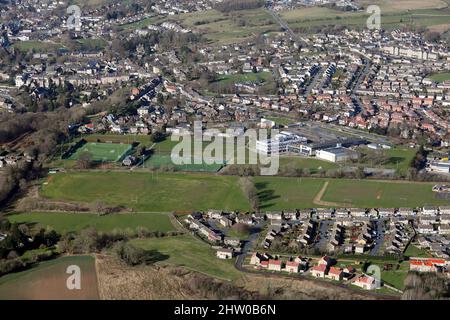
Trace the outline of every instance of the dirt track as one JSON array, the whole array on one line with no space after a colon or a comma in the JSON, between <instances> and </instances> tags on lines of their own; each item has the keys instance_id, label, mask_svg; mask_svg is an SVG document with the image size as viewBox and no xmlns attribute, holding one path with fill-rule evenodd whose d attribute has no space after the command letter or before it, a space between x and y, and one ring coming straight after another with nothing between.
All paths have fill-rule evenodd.
<instances>
[{"instance_id":1,"label":"dirt track","mask_svg":"<svg viewBox=\"0 0 450 320\"><path fill-rule=\"evenodd\" d=\"M313 203L320 206L331 207L352 207L352 205L348 203L346 203L330 202L321 200L327 189L329 184L329 181L326 181L321 189L317 194L313 200Z\"/></svg>"}]
</instances>

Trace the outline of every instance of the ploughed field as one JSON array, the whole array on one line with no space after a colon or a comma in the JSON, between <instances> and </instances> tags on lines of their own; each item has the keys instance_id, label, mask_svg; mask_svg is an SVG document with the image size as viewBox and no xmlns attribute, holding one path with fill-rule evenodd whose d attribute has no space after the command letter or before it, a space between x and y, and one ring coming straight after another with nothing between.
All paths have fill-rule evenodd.
<instances>
[{"instance_id":1,"label":"ploughed field","mask_svg":"<svg viewBox=\"0 0 450 320\"><path fill-rule=\"evenodd\" d=\"M41 188L41 195L51 199L92 203L100 199L108 204L124 206L138 211L155 212L169 212L174 211L218 209L227 210L250 210L250 205L239 185L239 177L207 174L128 172L85 172L81 173L62 173L54 175ZM432 189L433 183L417 183L405 181L389 181L333 179L297 178L260 176L254 178L263 211L270 210L296 209L322 207L324 202L333 207L389 208L398 207L416 207L430 205L450 205L450 200L438 199Z\"/></svg>"},{"instance_id":2,"label":"ploughed field","mask_svg":"<svg viewBox=\"0 0 450 320\"><path fill-rule=\"evenodd\" d=\"M99 299L98 286L95 265L95 259L91 256L68 256L49 261L39 263L36 267L20 272L10 274L0 277L0 300L94 300ZM66 283L71 274L66 273L68 267L74 265L79 266L81 273L81 290L69 290Z\"/></svg>"}]
</instances>

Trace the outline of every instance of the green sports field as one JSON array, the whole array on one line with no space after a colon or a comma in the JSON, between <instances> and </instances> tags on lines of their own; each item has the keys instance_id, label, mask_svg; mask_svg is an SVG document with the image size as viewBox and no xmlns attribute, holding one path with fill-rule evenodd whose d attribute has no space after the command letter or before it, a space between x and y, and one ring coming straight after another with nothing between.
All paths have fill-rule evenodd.
<instances>
[{"instance_id":1,"label":"green sports field","mask_svg":"<svg viewBox=\"0 0 450 320\"><path fill-rule=\"evenodd\" d=\"M433 183L396 182L361 180L353 180L338 179L331 180L322 200L326 201L342 203L350 203L355 207L383 207L387 208L400 207L419 207L429 205L450 205L450 200L444 200L436 198L436 194L432 190Z\"/></svg>"},{"instance_id":2,"label":"green sports field","mask_svg":"<svg viewBox=\"0 0 450 320\"><path fill-rule=\"evenodd\" d=\"M53 174L47 185L42 185L41 194L45 197L70 201L93 202L100 198L105 202L112 205L119 205L131 208L137 211L162 212L169 212L177 210L199 210L216 209L231 210L238 209L249 210L249 203L242 193L238 183L238 177L232 176L219 176L204 174L133 172L113 172L107 173L93 172Z\"/></svg>"},{"instance_id":3,"label":"green sports field","mask_svg":"<svg viewBox=\"0 0 450 320\"><path fill-rule=\"evenodd\" d=\"M68 256L40 263L37 266L25 271L10 274L0 277L0 300L84 300L95 300L99 298L97 279L95 268L95 259L90 256ZM79 266L81 271L81 290L68 290L66 284L67 279L71 275L66 273L67 268L72 265Z\"/></svg>"},{"instance_id":4,"label":"green sports field","mask_svg":"<svg viewBox=\"0 0 450 320\"><path fill-rule=\"evenodd\" d=\"M234 260L220 260L215 257L215 251L208 245L199 240L194 238L190 235L180 235L182 236L146 239L136 239L131 241L132 244L146 250L155 250L164 255L168 255L168 259L161 262L181 266L216 277L231 280L237 279L241 276L240 272L234 268Z\"/></svg>"},{"instance_id":5,"label":"green sports field","mask_svg":"<svg viewBox=\"0 0 450 320\"><path fill-rule=\"evenodd\" d=\"M135 230L139 227L143 227L150 231L157 231L164 232L176 230L171 223L168 215L163 213L139 213L113 214L102 216L86 213L31 213L20 213L6 216L12 223L25 223L33 226L38 225L45 228L49 227L59 233L62 234L69 232L78 232L89 227L94 227L99 231L110 232L117 228L122 230L129 229Z\"/></svg>"},{"instance_id":6,"label":"green sports field","mask_svg":"<svg viewBox=\"0 0 450 320\"><path fill-rule=\"evenodd\" d=\"M92 142L88 142L76 150L68 159L71 160L77 160L82 153L87 152L92 154L92 160L96 161L117 162L122 160L126 156L127 152L131 150L132 146L128 144L101 143Z\"/></svg>"},{"instance_id":7,"label":"green sports field","mask_svg":"<svg viewBox=\"0 0 450 320\"><path fill-rule=\"evenodd\" d=\"M53 175L46 185L41 186L41 194L45 197L52 199L93 203L99 198L111 205L119 205L131 208L137 211L167 212L179 210L204 210L211 209L234 210L249 210L249 204L239 185L237 176L225 176L195 173L183 173L108 172L85 172L81 173L64 173ZM433 183L414 183L406 181L389 181L276 177L272 176L261 176L254 178L263 211L268 210L297 209L328 206L335 207L382 207L386 208L397 207L416 207L428 205L450 205L450 200L438 199L432 189ZM320 200L331 203L326 205L318 203L316 197L328 180L328 186Z\"/></svg>"}]
</instances>

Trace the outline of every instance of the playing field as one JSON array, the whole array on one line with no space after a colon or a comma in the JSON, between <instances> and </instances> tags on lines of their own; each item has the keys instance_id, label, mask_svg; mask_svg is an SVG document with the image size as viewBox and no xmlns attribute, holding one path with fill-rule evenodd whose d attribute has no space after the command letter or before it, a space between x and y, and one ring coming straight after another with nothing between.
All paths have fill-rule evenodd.
<instances>
[{"instance_id":1,"label":"playing field","mask_svg":"<svg viewBox=\"0 0 450 320\"><path fill-rule=\"evenodd\" d=\"M88 142L76 150L68 159L71 160L77 160L82 153L87 152L92 155L92 160L96 161L115 162L121 161L130 150L131 150L132 146L128 144L101 143L92 142Z\"/></svg>"},{"instance_id":2,"label":"playing field","mask_svg":"<svg viewBox=\"0 0 450 320\"><path fill-rule=\"evenodd\" d=\"M132 208L137 211L162 212L215 209L230 210L249 210L249 203L240 189L237 176L221 176L208 174L152 173L136 172L132 173L116 172L103 173L97 172L87 173L64 173L53 175L51 180L41 188L41 194L51 199L84 202L90 203L100 199L111 205L118 205ZM433 183L416 183L404 181L386 181L364 180L268 177L254 177L261 203L261 210L273 210L311 208L324 206L337 207L385 208L398 207L419 207L429 205L450 205L450 200L438 199L432 191ZM328 184L320 198L316 198L328 180Z\"/></svg>"},{"instance_id":3,"label":"playing field","mask_svg":"<svg viewBox=\"0 0 450 320\"><path fill-rule=\"evenodd\" d=\"M220 260L215 257L215 251L208 245L199 240L194 238L190 235L182 235L182 236L158 238L132 240L131 243L136 246L148 250L155 250L164 255L169 255L167 259L161 262L181 266L207 274L212 276L230 280L238 279L241 275L240 272L235 269L233 264L235 260Z\"/></svg>"},{"instance_id":4,"label":"playing field","mask_svg":"<svg viewBox=\"0 0 450 320\"><path fill-rule=\"evenodd\" d=\"M215 154L202 158L202 163L196 164L194 160L194 157L190 156L191 161L188 163L180 165L173 162L171 155L172 151L179 142L175 141L171 141L169 137L168 139L156 144L153 148L154 153L146 160L145 165L146 168L157 169L165 168L168 170L179 171L202 172L216 172L220 170L224 165L225 160L222 162L209 164L206 160L212 158ZM202 146L202 151L211 143L206 141L199 142ZM191 155L194 151L194 141L192 141L191 150ZM225 151L224 154L225 157Z\"/></svg>"},{"instance_id":5,"label":"playing field","mask_svg":"<svg viewBox=\"0 0 450 320\"><path fill-rule=\"evenodd\" d=\"M386 208L403 207L420 207L430 205L450 205L450 201L438 199L432 189L433 183L394 182L362 180L352 180L337 179L331 180L322 200L331 202L344 203L350 203L353 207L372 208L382 207Z\"/></svg>"},{"instance_id":6,"label":"playing field","mask_svg":"<svg viewBox=\"0 0 450 320\"><path fill-rule=\"evenodd\" d=\"M103 216L99 216L94 214L82 213L36 213L24 213L9 215L7 217L12 223L26 223L32 226L38 225L45 228L49 227L62 235L67 232L78 232L89 227L94 227L99 231L109 232L115 229L131 229L135 231L138 227L143 227L150 231L157 231L164 232L176 230L171 223L168 215L163 213L142 213L112 214Z\"/></svg>"},{"instance_id":7,"label":"playing field","mask_svg":"<svg viewBox=\"0 0 450 320\"><path fill-rule=\"evenodd\" d=\"M95 259L90 256L68 256L49 261L43 262L31 269L24 271L10 274L0 277L0 300L94 300L99 299L95 266ZM81 274L81 290L69 290L66 285L66 281L71 274L66 274L67 268L72 265L80 266Z\"/></svg>"},{"instance_id":8,"label":"playing field","mask_svg":"<svg viewBox=\"0 0 450 320\"><path fill-rule=\"evenodd\" d=\"M199 210L216 209L231 210L238 209L249 210L249 204L238 184L238 177L232 176L220 176L201 174L125 172L112 172L108 173L93 172L73 173L51 175L52 179L41 188L41 195L53 199L84 202L93 202L100 199L111 205L119 205L135 209L136 211L167 212L179 210Z\"/></svg>"}]
</instances>

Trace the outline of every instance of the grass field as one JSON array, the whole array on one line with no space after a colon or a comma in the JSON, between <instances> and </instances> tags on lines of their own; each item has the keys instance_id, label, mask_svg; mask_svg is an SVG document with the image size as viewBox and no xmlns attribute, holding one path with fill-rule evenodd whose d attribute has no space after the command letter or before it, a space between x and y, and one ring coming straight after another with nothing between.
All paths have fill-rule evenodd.
<instances>
[{"instance_id":1,"label":"grass field","mask_svg":"<svg viewBox=\"0 0 450 320\"><path fill-rule=\"evenodd\" d=\"M212 276L230 280L235 280L241 276L240 272L235 269L233 264L234 260L223 261L215 257L215 251L206 244L199 240L189 235L182 235L182 236L159 238L145 239L140 239L132 240L131 243L136 246L148 250L156 250L162 254L170 256L162 262L165 263L186 267Z\"/></svg>"},{"instance_id":2,"label":"grass field","mask_svg":"<svg viewBox=\"0 0 450 320\"><path fill-rule=\"evenodd\" d=\"M94 214L72 213L20 213L6 216L12 223L26 223L32 225L39 225L45 228L47 226L61 234L68 232L78 232L89 227L94 227L99 231L110 232L117 228L122 229L130 229L135 230L139 227L143 227L150 231L156 231L165 232L175 230L167 214L161 213L147 213L113 214L103 216L99 216Z\"/></svg>"},{"instance_id":3,"label":"grass field","mask_svg":"<svg viewBox=\"0 0 450 320\"><path fill-rule=\"evenodd\" d=\"M91 202L100 199L111 205L120 205L132 208L138 211L165 212L180 210L199 210L216 209L231 210L238 209L249 210L249 203L242 193L238 183L238 177L230 176L218 176L202 174L156 173L126 173L122 172L108 173L91 172L85 173L55 174L48 184L42 186L41 192L43 196L53 199L84 202Z\"/></svg>"},{"instance_id":4,"label":"grass field","mask_svg":"<svg viewBox=\"0 0 450 320\"><path fill-rule=\"evenodd\" d=\"M224 45L244 41L249 39L260 33L266 33L275 31L279 31L279 26L274 21L268 12L262 9L254 9L252 10L241 10L232 12L226 15L220 12L213 10L183 14L169 18L176 21L186 27L199 32L204 35L206 39L213 43Z\"/></svg>"},{"instance_id":5,"label":"grass field","mask_svg":"<svg viewBox=\"0 0 450 320\"><path fill-rule=\"evenodd\" d=\"M337 164L313 158L309 158L294 156L280 156L280 169L283 169L283 167L290 167L308 169L313 174L318 172L321 168L325 170L330 169L334 169L339 167Z\"/></svg>"},{"instance_id":6,"label":"grass field","mask_svg":"<svg viewBox=\"0 0 450 320\"><path fill-rule=\"evenodd\" d=\"M77 160L81 154L85 152L89 152L92 156L92 160L96 161L117 162L122 160L129 150L131 150L131 145L125 144L106 143L88 142L76 150L68 159L71 160Z\"/></svg>"},{"instance_id":7,"label":"grass field","mask_svg":"<svg viewBox=\"0 0 450 320\"><path fill-rule=\"evenodd\" d=\"M410 166L411 161L415 156L417 152L417 149L404 147L399 147L395 148L378 151L383 153L388 159L387 163L378 166L387 169L394 169L398 170L401 174L406 174ZM370 149L366 147L361 147L360 150L364 153L368 155L374 155L377 151ZM371 167L378 167L370 161L366 161L366 162L359 163Z\"/></svg>"},{"instance_id":8,"label":"grass field","mask_svg":"<svg viewBox=\"0 0 450 320\"><path fill-rule=\"evenodd\" d=\"M433 183L388 182L373 181L367 180L353 180L338 179L331 180L322 200L331 202L348 203L355 207L370 208L385 207L383 208L406 207L419 207L427 205L450 205L450 200L445 200L437 199L432 190Z\"/></svg>"},{"instance_id":9,"label":"grass field","mask_svg":"<svg viewBox=\"0 0 450 320\"><path fill-rule=\"evenodd\" d=\"M250 73L236 74L226 75L218 79L217 81L225 83L234 83L232 84L248 82L255 83L264 83L270 80L271 80L272 76L270 72L260 72L258 73Z\"/></svg>"},{"instance_id":10,"label":"grass field","mask_svg":"<svg viewBox=\"0 0 450 320\"><path fill-rule=\"evenodd\" d=\"M85 202L91 202L101 199L110 205L121 205L138 211L167 212L179 210L204 210L211 209L234 210L249 210L249 205L239 186L237 176L219 176L208 174L154 173L134 172L136 173L112 172L108 173L90 172L88 173L70 173L53 175L47 184L42 186L40 194L51 199ZM428 205L450 205L450 200L437 199L432 191L433 183L413 183L405 181L385 181L363 180L329 179L270 177L259 176L254 179L261 202L261 210L273 210L311 208L321 206L314 203L314 199L327 180L329 184L321 200L334 203L333 206L348 206L364 208L418 207Z\"/></svg>"},{"instance_id":11,"label":"grass field","mask_svg":"<svg viewBox=\"0 0 450 320\"><path fill-rule=\"evenodd\" d=\"M171 168L175 171L205 172L211 172L213 173L219 171L223 167L224 163L218 163L208 164L203 160L201 164L194 163L194 159L195 158L191 157L191 163L180 165L175 164L172 160L171 155L173 148L180 142L172 141L168 138L161 142L156 144L153 149L154 153L145 163L145 168L153 168L157 169L162 167ZM211 143L206 141L200 142L202 145L202 150L205 150L205 147ZM194 143L192 140L191 153L195 152L194 151ZM206 158L210 160L210 157ZM226 144L223 146L226 147ZM224 154L225 157L225 151Z\"/></svg>"},{"instance_id":12,"label":"grass field","mask_svg":"<svg viewBox=\"0 0 450 320\"><path fill-rule=\"evenodd\" d=\"M412 244L410 244L406 250L404 254L406 256L410 258L413 257L428 258L433 256L425 250L423 249L421 249L416 246Z\"/></svg>"},{"instance_id":13,"label":"grass field","mask_svg":"<svg viewBox=\"0 0 450 320\"><path fill-rule=\"evenodd\" d=\"M424 27L442 26L448 23L450 16L450 10L448 7L448 1L436 0L427 1L413 0L382 0L374 1L364 0L359 2L366 8L369 5L378 5L381 10L381 25L383 29L390 30L407 26ZM361 29L366 28L366 22L369 15L366 11L350 12L345 12L323 7L307 7L282 12L281 15L289 24L292 29L302 29L303 32L308 31L316 31L324 26L342 26L352 28Z\"/></svg>"},{"instance_id":14,"label":"grass field","mask_svg":"<svg viewBox=\"0 0 450 320\"><path fill-rule=\"evenodd\" d=\"M316 206L313 202L315 195L319 192L323 185L323 180L319 179L295 178L273 177L255 177L255 183L261 203L262 210L277 210L301 208L312 208Z\"/></svg>"},{"instance_id":15,"label":"grass field","mask_svg":"<svg viewBox=\"0 0 450 320\"><path fill-rule=\"evenodd\" d=\"M46 299L51 300L94 300L99 299L95 266L95 259L90 256L68 256L49 261L43 262L31 269L24 271L10 274L0 277L0 300L42 300ZM66 284L67 279L71 275L66 273L67 267L71 265L76 265L80 267L81 271L81 290L68 290Z\"/></svg>"},{"instance_id":16,"label":"grass field","mask_svg":"<svg viewBox=\"0 0 450 320\"><path fill-rule=\"evenodd\" d=\"M19 41L21 42L16 42L13 46L19 50L25 52L31 51L41 53L47 53L51 50L55 50L63 47L63 45L55 43L50 42L36 41Z\"/></svg>"},{"instance_id":17,"label":"grass field","mask_svg":"<svg viewBox=\"0 0 450 320\"><path fill-rule=\"evenodd\" d=\"M439 83L446 81L450 81L450 72L445 72L447 73L440 73L432 75L429 77L434 81L435 81Z\"/></svg>"}]
</instances>

